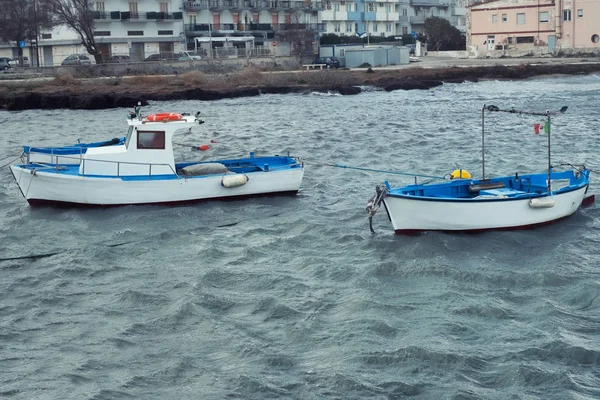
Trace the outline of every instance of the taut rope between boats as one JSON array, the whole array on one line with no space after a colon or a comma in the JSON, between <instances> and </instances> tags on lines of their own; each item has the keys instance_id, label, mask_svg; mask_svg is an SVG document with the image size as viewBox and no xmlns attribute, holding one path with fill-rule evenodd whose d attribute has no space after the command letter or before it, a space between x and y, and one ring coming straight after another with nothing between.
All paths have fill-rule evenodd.
<instances>
[{"instance_id":1,"label":"taut rope between boats","mask_svg":"<svg viewBox=\"0 0 600 400\"><path fill-rule=\"evenodd\" d=\"M448 176L437 176L421 174L407 172L387 170L373 169L372 168L356 167L338 164L317 162L315 161L308 161L305 159L302 160L307 164L333 167L338 168L358 170L362 171L382 173L400 175L415 177L418 177L434 179L446 180Z\"/></svg>"}]
</instances>

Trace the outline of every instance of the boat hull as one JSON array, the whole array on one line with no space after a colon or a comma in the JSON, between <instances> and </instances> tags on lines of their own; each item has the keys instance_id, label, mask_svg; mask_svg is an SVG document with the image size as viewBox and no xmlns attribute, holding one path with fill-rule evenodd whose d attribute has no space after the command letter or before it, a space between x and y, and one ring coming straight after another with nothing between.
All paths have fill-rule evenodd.
<instances>
[{"instance_id":1,"label":"boat hull","mask_svg":"<svg viewBox=\"0 0 600 400\"><path fill-rule=\"evenodd\" d=\"M383 201L396 234L409 234L427 231L473 232L491 230L521 229L550 223L573 214L581 205L589 186L585 185L577 189L552 195L555 204L551 207L531 207L529 198L509 199L428 199L391 196L385 197Z\"/></svg>"},{"instance_id":2,"label":"boat hull","mask_svg":"<svg viewBox=\"0 0 600 400\"><path fill-rule=\"evenodd\" d=\"M32 205L53 204L89 206L109 206L143 204L165 204L182 203L214 199L232 199L265 195L286 194L294 194L298 192L304 173L304 168L294 168L261 172L247 172L248 182L241 186L227 188L222 185L223 175L213 175L186 177L179 176L166 179L129 180L118 177L93 177L61 174L36 170L33 174L30 169L17 166L11 166L12 173L24 197Z\"/></svg>"}]
</instances>

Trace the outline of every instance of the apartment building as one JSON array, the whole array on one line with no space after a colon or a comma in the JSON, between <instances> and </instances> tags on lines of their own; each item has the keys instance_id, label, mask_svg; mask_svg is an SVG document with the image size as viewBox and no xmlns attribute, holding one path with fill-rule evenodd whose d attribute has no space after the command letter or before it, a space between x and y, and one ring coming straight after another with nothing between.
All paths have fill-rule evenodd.
<instances>
[{"instance_id":1,"label":"apartment building","mask_svg":"<svg viewBox=\"0 0 600 400\"><path fill-rule=\"evenodd\" d=\"M475 56L496 55L500 52L504 53L532 52L536 54L553 53L561 50L574 51L585 51L600 50L600 25L597 21L600 17L600 1L596 0L493 0L474 3L469 7L467 28L467 48Z\"/></svg>"},{"instance_id":2,"label":"apartment building","mask_svg":"<svg viewBox=\"0 0 600 400\"><path fill-rule=\"evenodd\" d=\"M209 46L215 49L225 46L243 48L247 46L247 38L251 38L255 46L263 46L270 47L277 46L277 41L305 41L310 46L315 42L323 31L323 25L320 21L319 13L322 9L322 1L304 0L198 0L184 2L183 7L185 23L185 33L187 48L191 50L196 48L196 43L202 38L206 46L207 38L214 37ZM222 41L217 38L228 38Z\"/></svg>"},{"instance_id":3,"label":"apartment building","mask_svg":"<svg viewBox=\"0 0 600 400\"><path fill-rule=\"evenodd\" d=\"M149 55L164 52L172 52L184 49L183 40L183 14L180 9L180 1L163 0L139 1L109 0L94 3L93 19L94 23L94 37L105 59L113 55L129 55L135 61L141 61ZM40 32L39 41L39 49L40 65L45 66L59 65L67 57L72 54L83 54L87 53L75 31L66 26L59 26L51 30ZM31 59L35 60L35 54Z\"/></svg>"}]
</instances>

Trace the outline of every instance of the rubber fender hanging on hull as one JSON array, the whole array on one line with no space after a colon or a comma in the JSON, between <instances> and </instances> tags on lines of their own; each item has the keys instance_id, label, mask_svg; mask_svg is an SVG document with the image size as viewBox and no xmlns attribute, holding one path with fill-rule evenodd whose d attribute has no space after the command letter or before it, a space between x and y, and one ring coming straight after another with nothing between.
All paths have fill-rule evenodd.
<instances>
[{"instance_id":1,"label":"rubber fender hanging on hull","mask_svg":"<svg viewBox=\"0 0 600 400\"><path fill-rule=\"evenodd\" d=\"M555 201L553 198L549 197L544 197L540 198L536 198L530 199L529 203L530 207L535 208L550 208L554 206L555 205Z\"/></svg>"},{"instance_id":2,"label":"rubber fender hanging on hull","mask_svg":"<svg viewBox=\"0 0 600 400\"><path fill-rule=\"evenodd\" d=\"M237 174L235 175L227 175L222 178L221 185L227 188L230 188L242 186L246 184L249 180L249 178L244 174Z\"/></svg>"}]
</instances>

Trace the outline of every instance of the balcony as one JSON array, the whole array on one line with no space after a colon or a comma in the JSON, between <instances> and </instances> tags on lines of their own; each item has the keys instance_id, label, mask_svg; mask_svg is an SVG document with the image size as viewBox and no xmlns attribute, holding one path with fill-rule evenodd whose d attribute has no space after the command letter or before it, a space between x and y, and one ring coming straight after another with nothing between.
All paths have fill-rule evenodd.
<instances>
[{"instance_id":1,"label":"balcony","mask_svg":"<svg viewBox=\"0 0 600 400\"><path fill-rule=\"evenodd\" d=\"M146 12L137 12L139 13L114 11L107 13L106 12L92 11L92 18L95 20L118 20L130 22L164 21L174 20L182 20L183 16L182 12L171 13L150 11Z\"/></svg>"},{"instance_id":2,"label":"balcony","mask_svg":"<svg viewBox=\"0 0 600 400\"><path fill-rule=\"evenodd\" d=\"M184 10L189 11L216 10L214 11L231 10L268 10L319 10L323 8L324 3L310 0L200 0L198 1L190 1L184 2Z\"/></svg>"},{"instance_id":3,"label":"balcony","mask_svg":"<svg viewBox=\"0 0 600 400\"><path fill-rule=\"evenodd\" d=\"M450 6L450 0L410 0L410 4L411 6L432 7L441 7L446 8Z\"/></svg>"},{"instance_id":4,"label":"balcony","mask_svg":"<svg viewBox=\"0 0 600 400\"><path fill-rule=\"evenodd\" d=\"M325 23L288 23L286 24L279 24L275 25L277 31L304 31L325 32Z\"/></svg>"},{"instance_id":5,"label":"balcony","mask_svg":"<svg viewBox=\"0 0 600 400\"><path fill-rule=\"evenodd\" d=\"M325 32L325 24L321 23L317 23L309 24L305 23L271 24L251 23L247 24L241 23L236 24L221 24L217 25L211 24L185 24L185 33L191 33L228 32L262 32L285 31L304 31Z\"/></svg>"},{"instance_id":6,"label":"balcony","mask_svg":"<svg viewBox=\"0 0 600 400\"><path fill-rule=\"evenodd\" d=\"M410 16L409 19L411 24L424 24L426 18L424 17L426 16L417 15L415 16Z\"/></svg>"}]
</instances>

